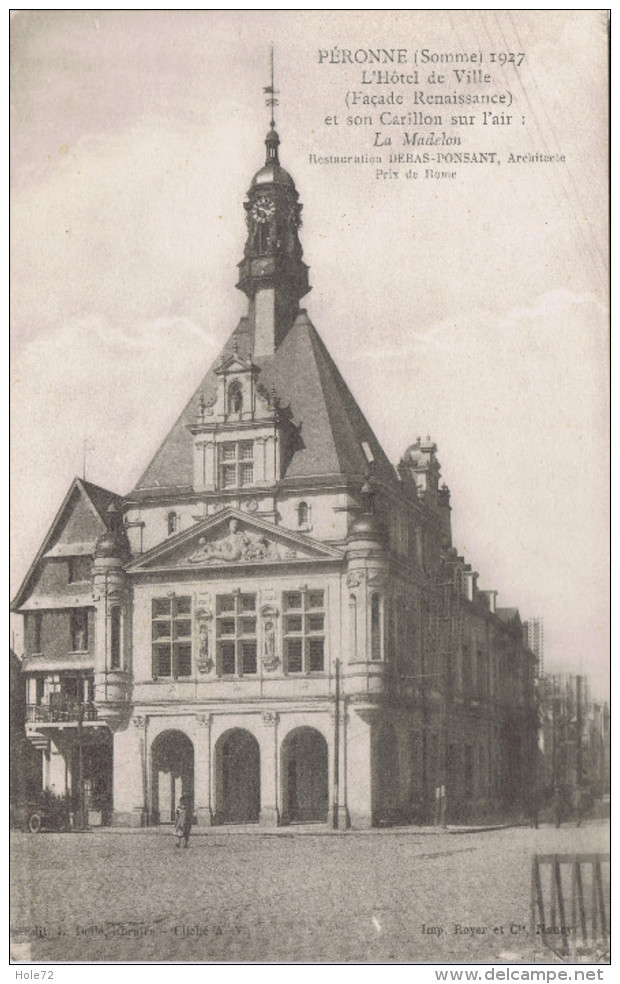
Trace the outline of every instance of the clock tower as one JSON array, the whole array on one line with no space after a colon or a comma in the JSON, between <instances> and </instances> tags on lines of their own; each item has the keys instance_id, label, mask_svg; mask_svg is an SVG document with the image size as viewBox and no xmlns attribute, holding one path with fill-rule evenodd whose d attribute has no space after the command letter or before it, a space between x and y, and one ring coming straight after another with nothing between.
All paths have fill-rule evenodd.
<instances>
[{"instance_id":1,"label":"clock tower","mask_svg":"<svg viewBox=\"0 0 620 984\"><path fill-rule=\"evenodd\" d=\"M248 316L254 327L254 353L257 357L271 355L287 333L299 311L299 301L310 289L308 282L308 268L302 259L302 248L298 237L302 207L293 179L280 165L278 151L279 139L273 119L265 141L266 149L265 165L254 176L244 204L248 234L243 259L239 266L239 280L237 287L248 296L250 303Z\"/></svg>"}]
</instances>

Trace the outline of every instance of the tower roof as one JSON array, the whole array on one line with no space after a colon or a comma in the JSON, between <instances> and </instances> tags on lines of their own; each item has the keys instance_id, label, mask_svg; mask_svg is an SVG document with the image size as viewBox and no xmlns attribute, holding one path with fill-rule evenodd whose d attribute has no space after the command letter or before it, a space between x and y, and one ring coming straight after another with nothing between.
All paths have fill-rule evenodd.
<instances>
[{"instance_id":1,"label":"tower roof","mask_svg":"<svg viewBox=\"0 0 620 984\"><path fill-rule=\"evenodd\" d=\"M363 479L368 463L361 443L368 445L375 459L377 479L390 484L396 482L394 470L306 312L302 309L288 333L272 355L253 359L260 370L258 382L268 390L274 388L282 406L290 408L293 423L299 428L300 446L293 454L283 477L283 483L314 479ZM193 439L188 427L195 422L201 399L216 394L216 367L236 350L241 358L247 359L253 349L253 334L250 322L243 318L168 434L133 490L133 495L160 494L191 490L193 483Z\"/></svg>"}]
</instances>

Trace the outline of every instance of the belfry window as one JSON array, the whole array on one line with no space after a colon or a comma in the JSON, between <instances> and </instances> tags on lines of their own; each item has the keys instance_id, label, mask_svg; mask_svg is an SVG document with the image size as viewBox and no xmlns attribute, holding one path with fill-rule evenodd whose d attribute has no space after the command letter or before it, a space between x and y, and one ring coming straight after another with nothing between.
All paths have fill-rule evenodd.
<instances>
[{"instance_id":1,"label":"belfry window","mask_svg":"<svg viewBox=\"0 0 620 984\"><path fill-rule=\"evenodd\" d=\"M152 602L152 674L154 679L161 677L191 677L192 667L192 648L191 597L177 597L155 598Z\"/></svg>"},{"instance_id":2,"label":"belfry window","mask_svg":"<svg viewBox=\"0 0 620 984\"><path fill-rule=\"evenodd\" d=\"M304 527L309 524L310 512L307 502L303 501L298 504L297 511L298 527Z\"/></svg>"},{"instance_id":3,"label":"belfry window","mask_svg":"<svg viewBox=\"0 0 620 984\"><path fill-rule=\"evenodd\" d=\"M178 516L176 512L172 511L167 514L167 523L168 535L175 534L178 530Z\"/></svg>"}]
</instances>

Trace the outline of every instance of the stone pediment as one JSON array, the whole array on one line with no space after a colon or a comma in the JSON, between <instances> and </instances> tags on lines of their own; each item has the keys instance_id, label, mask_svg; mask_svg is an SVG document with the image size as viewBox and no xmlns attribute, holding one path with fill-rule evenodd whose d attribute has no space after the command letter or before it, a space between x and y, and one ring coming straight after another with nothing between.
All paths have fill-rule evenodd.
<instances>
[{"instance_id":1,"label":"stone pediment","mask_svg":"<svg viewBox=\"0 0 620 984\"><path fill-rule=\"evenodd\" d=\"M256 517L251 519L233 509L229 509L224 512L201 522L154 548L129 565L128 572L136 572L148 570L181 568L198 570L221 567L334 560L342 560L343 552L331 546L323 544L306 536L282 529Z\"/></svg>"},{"instance_id":2,"label":"stone pediment","mask_svg":"<svg viewBox=\"0 0 620 984\"><path fill-rule=\"evenodd\" d=\"M256 368L250 358L247 362L243 361L236 353L224 360L220 365L216 367L215 372L217 375L244 372Z\"/></svg>"}]
</instances>

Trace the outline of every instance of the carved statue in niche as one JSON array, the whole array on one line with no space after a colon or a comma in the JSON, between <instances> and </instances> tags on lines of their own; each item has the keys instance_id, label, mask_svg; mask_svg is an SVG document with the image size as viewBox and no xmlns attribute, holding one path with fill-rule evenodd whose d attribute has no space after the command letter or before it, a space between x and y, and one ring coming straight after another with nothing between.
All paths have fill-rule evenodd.
<instances>
[{"instance_id":1,"label":"carved statue in niche","mask_svg":"<svg viewBox=\"0 0 620 984\"><path fill-rule=\"evenodd\" d=\"M228 387L228 413L241 413L243 408L243 394L241 384L238 380L233 380Z\"/></svg>"},{"instance_id":2,"label":"carved statue in niche","mask_svg":"<svg viewBox=\"0 0 620 984\"><path fill-rule=\"evenodd\" d=\"M196 613L198 625L198 651L197 668L200 673L206 673L210 672L214 664L210 656L210 626L212 615L210 611L206 609L199 609Z\"/></svg>"},{"instance_id":3,"label":"carved statue in niche","mask_svg":"<svg viewBox=\"0 0 620 984\"><path fill-rule=\"evenodd\" d=\"M264 606L261 610L263 622L263 648L262 663L264 668L268 671L272 671L276 669L280 662L277 649L277 621L279 613L273 606Z\"/></svg>"}]
</instances>

